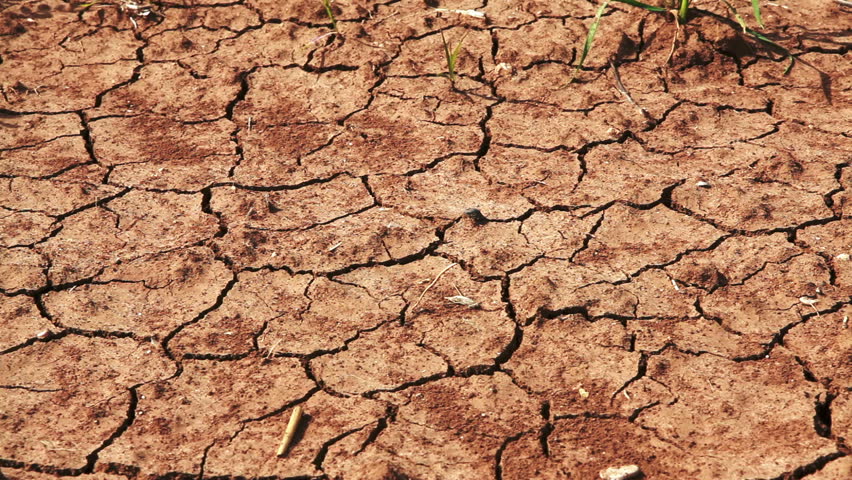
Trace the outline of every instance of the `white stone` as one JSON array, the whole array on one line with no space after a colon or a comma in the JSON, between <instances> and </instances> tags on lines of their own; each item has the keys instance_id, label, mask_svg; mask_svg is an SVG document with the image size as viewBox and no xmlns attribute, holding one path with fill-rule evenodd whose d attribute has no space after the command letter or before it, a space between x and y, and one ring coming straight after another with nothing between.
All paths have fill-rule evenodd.
<instances>
[{"instance_id":1,"label":"white stone","mask_svg":"<svg viewBox=\"0 0 852 480\"><path fill-rule=\"evenodd\" d=\"M636 465L625 465L627 466L614 467L610 467L599 472L599 478L606 480L625 480L636 477L640 474L640 468Z\"/></svg>"}]
</instances>

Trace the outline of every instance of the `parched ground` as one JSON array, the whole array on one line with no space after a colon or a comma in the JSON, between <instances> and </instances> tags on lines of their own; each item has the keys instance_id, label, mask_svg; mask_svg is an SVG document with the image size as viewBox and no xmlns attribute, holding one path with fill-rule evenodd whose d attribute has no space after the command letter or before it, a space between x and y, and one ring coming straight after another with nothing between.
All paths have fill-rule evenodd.
<instances>
[{"instance_id":1,"label":"parched ground","mask_svg":"<svg viewBox=\"0 0 852 480\"><path fill-rule=\"evenodd\" d=\"M636 464L647 479L781 479L846 480L852 474L852 10L829 0L762 2L766 31L799 59L788 76L784 56L744 36L722 3L700 1L666 65L677 29L670 18L619 5L608 9L579 82L565 85L597 5L583 0L340 0L333 2L342 35L333 35L320 0L179 0L142 4L3 1L0 13L0 479L43 480L73 476L82 480L290 478L337 479L593 479L605 468ZM291 412L298 404L306 413L287 456L274 455ZM441 32L453 46L465 34L456 83L446 78ZM618 75L635 104L616 88ZM747 1L735 3L749 22Z\"/></svg>"}]
</instances>

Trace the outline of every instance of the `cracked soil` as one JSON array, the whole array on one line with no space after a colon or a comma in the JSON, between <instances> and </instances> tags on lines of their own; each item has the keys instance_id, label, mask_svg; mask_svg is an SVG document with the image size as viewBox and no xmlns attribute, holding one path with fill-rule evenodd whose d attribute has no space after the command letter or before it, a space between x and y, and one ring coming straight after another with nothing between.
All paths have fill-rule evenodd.
<instances>
[{"instance_id":1,"label":"cracked soil","mask_svg":"<svg viewBox=\"0 0 852 480\"><path fill-rule=\"evenodd\" d=\"M618 4L608 9L579 81L565 85L597 5L585 0L337 0L333 4L340 32L335 35L319 0L170 0L148 4L0 0L0 478L13 480L242 479L591 479L607 468L636 464L647 479L779 479L844 480L852 478L852 115L852 10L829 0L762 1L767 33L798 58L788 75L784 56L744 35L720 1L699 1L666 64L676 30L672 19ZM455 83L446 76L441 33L454 43L466 31ZM294 406L306 412L288 453L276 458L275 451ZM632 106L615 86L617 75L637 104Z\"/></svg>"}]
</instances>

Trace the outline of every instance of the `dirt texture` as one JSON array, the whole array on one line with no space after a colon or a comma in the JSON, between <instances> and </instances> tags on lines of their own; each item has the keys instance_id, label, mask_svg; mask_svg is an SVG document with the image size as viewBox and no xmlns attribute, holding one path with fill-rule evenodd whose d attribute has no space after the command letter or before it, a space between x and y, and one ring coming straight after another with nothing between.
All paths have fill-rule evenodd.
<instances>
[{"instance_id":1,"label":"dirt texture","mask_svg":"<svg viewBox=\"0 0 852 480\"><path fill-rule=\"evenodd\" d=\"M152 3L0 0L0 440L0 480L359 479L594 479L605 469L636 465L647 479L852 479L852 52L852 9L828 0L762 1L765 32L797 57L789 74L785 54L744 34L721 1L697 1L686 25L620 3L606 9L593 49L573 84L568 80L598 5L582 0L336 0L332 4L339 31L334 32L320 0L171 0ZM274 453L296 406L305 412L286 455ZM461 49L455 81L447 75L442 36ZM748 2L738 1L739 12L753 25Z\"/></svg>"}]
</instances>

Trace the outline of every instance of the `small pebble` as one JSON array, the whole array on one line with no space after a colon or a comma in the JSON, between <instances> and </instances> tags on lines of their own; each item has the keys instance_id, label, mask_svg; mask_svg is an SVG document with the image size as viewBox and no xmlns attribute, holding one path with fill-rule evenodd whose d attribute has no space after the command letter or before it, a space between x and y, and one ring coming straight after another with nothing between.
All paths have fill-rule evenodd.
<instances>
[{"instance_id":1,"label":"small pebble","mask_svg":"<svg viewBox=\"0 0 852 480\"><path fill-rule=\"evenodd\" d=\"M704 181L698 181L696 184L697 187L706 188L710 188L711 186L708 182Z\"/></svg>"},{"instance_id":2,"label":"small pebble","mask_svg":"<svg viewBox=\"0 0 852 480\"><path fill-rule=\"evenodd\" d=\"M637 465L627 465L625 466L608 468L599 472L599 478L606 480L625 480L638 477L641 472Z\"/></svg>"},{"instance_id":3,"label":"small pebble","mask_svg":"<svg viewBox=\"0 0 852 480\"><path fill-rule=\"evenodd\" d=\"M481 211L475 208L472 208L465 210L465 214L473 220L475 224L480 225L487 223L488 219L481 213Z\"/></svg>"},{"instance_id":4,"label":"small pebble","mask_svg":"<svg viewBox=\"0 0 852 480\"><path fill-rule=\"evenodd\" d=\"M41 331L36 334L36 338L40 339L44 339L49 336L50 332L50 330L44 330L42 331Z\"/></svg>"},{"instance_id":5,"label":"small pebble","mask_svg":"<svg viewBox=\"0 0 852 480\"><path fill-rule=\"evenodd\" d=\"M847 253L840 253L842 254L838 254L836 257L838 260L847 261L850 259L850 255Z\"/></svg>"}]
</instances>

